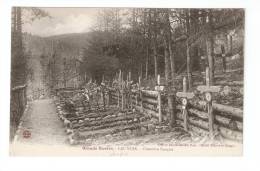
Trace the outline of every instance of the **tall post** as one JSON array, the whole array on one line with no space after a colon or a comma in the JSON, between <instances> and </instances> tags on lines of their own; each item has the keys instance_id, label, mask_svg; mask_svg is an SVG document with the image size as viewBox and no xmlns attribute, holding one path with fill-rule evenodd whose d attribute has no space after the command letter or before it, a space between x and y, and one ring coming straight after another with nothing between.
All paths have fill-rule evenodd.
<instances>
[{"instance_id":1,"label":"tall post","mask_svg":"<svg viewBox=\"0 0 260 171\"><path fill-rule=\"evenodd\" d=\"M183 92L177 92L176 96L181 98L182 102L182 109L181 109L183 116L183 126L186 132L187 130L188 132L188 113L187 109L188 99L192 99L194 97L194 93L192 92L187 92L187 80L185 76L183 79Z\"/></svg>"},{"instance_id":2,"label":"tall post","mask_svg":"<svg viewBox=\"0 0 260 171\"><path fill-rule=\"evenodd\" d=\"M210 85L213 85L214 83L214 38L212 30L213 30L213 21L212 10L210 10L208 15L209 19L209 21L210 29L208 34L206 38L206 43L207 55L208 61L209 73Z\"/></svg>"},{"instance_id":3,"label":"tall post","mask_svg":"<svg viewBox=\"0 0 260 171\"><path fill-rule=\"evenodd\" d=\"M138 85L138 89L140 94L141 104L140 103L141 107L141 112L145 111L144 110L143 105L143 98L141 88L141 78L139 75L139 79L138 83L139 81Z\"/></svg>"},{"instance_id":4,"label":"tall post","mask_svg":"<svg viewBox=\"0 0 260 171\"><path fill-rule=\"evenodd\" d=\"M159 87L157 91L158 93L158 109L159 119L159 123L162 123L162 102L160 90L160 75L158 75L157 78L157 86Z\"/></svg>"},{"instance_id":5,"label":"tall post","mask_svg":"<svg viewBox=\"0 0 260 171\"><path fill-rule=\"evenodd\" d=\"M64 72L63 70L63 84L65 89L66 87L66 58L64 58L63 65L64 65L63 68Z\"/></svg>"},{"instance_id":6,"label":"tall post","mask_svg":"<svg viewBox=\"0 0 260 171\"><path fill-rule=\"evenodd\" d=\"M187 70L188 82L188 86L190 90L192 87L192 78L191 71L192 67L191 64L190 49L188 41L186 41L186 48L187 62Z\"/></svg>"},{"instance_id":7,"label":"tall post","mask_svg":"<svg viewBox=\"0 0 260 171\"><path fill-rule=\"evenodd\" d=\"M128 91L128 104L129 102L128 107L129 105L132 110L132 94L131 87L132 89L131 84L131 70L129 73L129 78L128 76L129 80Z\"/></svg>"},{"instance_id":8,"label":"tall post","mask_svg":"<svg viewBox=\"0 0 260 171\"><path fill-rule=\"evenodd\" d=\"M121 103L122 101L121 108L123 111L124 109L125 101L124 97L125 93L124 94L125 87L125 83L123 79L123 73L122 71L121 84L121 98L122 96L121 101L122 99Z\"/></svg>"},{"instance_id":9,"label":"tall post","mask_svg":"<svg viewBox=\"0 0 260 171\"><path fill-rule=\"evenodd\" d=\"M223 72L227 71L226 70L226 56L225 49L224 45L221 45L221 54L222 60Z\"/></svg>"},{"instance_id":10,"label":"tall post","mask_svg":"<svg viewBox=\"0 0 260 171\"><path fill-rule=\"evenodd\" d=\"M184 128L187 132L188 130L188 117L186 107L187 103L187 99L183 99L182 104L183 102L183 109L184 123ZM186 77L184 77L183 80L183 92L186 93L187 91L187 84Z\"/></svg>"},{"instance_id":11,"label":"tall post","mask_svg":"<svg viewBox=\"0 0 260 171\"><path fill-rule=\"evenodd\" d=\"M118 85L118 108L120 108L120 97L121 83L121 69L119 72Z\"/></svg>"},{"instance_id":12,"label":"tall post","mask_svg":"<svg viewBox=\"0 0 260 171\"><path fill-rule=\"evenodd\" d=\"M208 115L209 129L210 137L213 137L214 129L214 119L212 107L212 101L211 94L212 93L208 92L207 91L206 96L207 103ZM207 67L206 70L206 86L208 86L209 88L210 84L210 80L209 67Z\"/></svg>"}]
</instances>

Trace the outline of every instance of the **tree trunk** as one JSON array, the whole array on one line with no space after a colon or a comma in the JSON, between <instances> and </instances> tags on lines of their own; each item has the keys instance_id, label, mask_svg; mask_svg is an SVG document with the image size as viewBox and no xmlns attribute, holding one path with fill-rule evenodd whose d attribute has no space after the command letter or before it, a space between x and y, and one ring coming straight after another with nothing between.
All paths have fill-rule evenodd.
<instances>
[{"instance_id":1,"label":"tree trunk","mask_svg":"<svg viewBox=\"0 0 260 171\"><path fill-rule=\"evenodd\" d=\"M186 27L187 31L186 29L187 37L188 37L186 41L186 51L187 63L186 67L187 65L187 69L188 83L188 89L191 89L192 87L192 77L191 75L192 71L191 64L190 49L188 41L190 36L190 12L191 11L187 10L186 15Z\"/></svg>"},{"instance_id":2,"label":"tree trunk","mask_svg":"<svg viewBox=\"0 0 260 171\"><path fill-rule=\"evenodd\" d=\"M145 79L148 79L149 71L149 66L150 50L151 34L151 17L150 12L149 10L148 23L147 33L146 44L146 54L145 69ZM144 27L146 27L146 21L147 17L145 13L144 15L145 15L144 21L145 21Z\"/></svg>"},{"instance_id":3,"label":"tree trunk","mask_svg":"<svg viewBox=\"0 0 260 171\"><path fill-rule=\"evenodd\" d=\"M158 10L154 9L154 14L153 18L154 16L153 29L153 33L154 33L152 41L153 47L154 65L154 75L156 80L158 73L158 68L157 53L157 11Z\"/></svg>"},{"instance_id":4,"label":"tree trunk","mask_svg":"<svg viewBox=\"0 0 260 171\"><path fill-rule=\"evenodd\" d=\"M166 84L167 88L171 90L172 91L171 83L170 80L174 78L171 78L171 72L169 62L169 49L168 45L167 38L168 37L164 36L164 48L165 64L165 74ZM174 111L175 111L175 107L173 93L170 93L170 91L167 95L168 106L169 108L169 113L170 127L172 127L174 126L176 121L176 117Z\"/></svg>"},{"instance_id":5,"label":"tree trunk","mask_svg":"<svg viewBox=\"0 0 260 171\"><path fill-rule=\"evenodd\" d=\"M209 69L210 85L214 85L214 56L213 58L214 50L214 42L212 30L212 12L210 9L209 14L209 21L210 29L207 36L206 40L207 54Z\"/></svg>"},{"instance_id":6,"label":"tree trunk","mask_svg":"<svg viewBox=\"0 0 260 171\"><path fill-rule=\"evenodd\" d=\"M171 28L169 16L169 11L168 9L165 16L166 18L166 27L167 37L164 38L165 54L165 62L167 65L168 61L168 57L169 55L170 63L170 68L165 66L165 77L168 84L170 84L166 86L169 86L171 90L171 93L170 91L167 98L168 100L169 109L170 119L170 125L171 127L175 125L176 123L176 118L175 107L176 109L175 103L176 105L174 94L175 96L175 63L174 56L172 48L171 35ZM171 76L171 81L169 82L167 78L167 74ZM168 36L168 41L167 39ZM169 50L169 54L168 52Z\"/></svg>"},{"instance_id":7,"label":"tree trunk","mask_svg":"<svg viewBox=\"0 0 260 171\"><path fill-rule=\"evenodd\" d=\"M147 49L146 56L145 69L145 79L148 79L148 73L149 59L149 48L147 45L147 47L146 51Z\"/></svg>"}]
</instances>

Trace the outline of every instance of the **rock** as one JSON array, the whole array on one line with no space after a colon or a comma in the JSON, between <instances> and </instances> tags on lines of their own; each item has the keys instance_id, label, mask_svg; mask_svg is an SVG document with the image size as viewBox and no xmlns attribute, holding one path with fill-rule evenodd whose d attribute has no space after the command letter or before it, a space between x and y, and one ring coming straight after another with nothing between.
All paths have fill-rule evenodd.
<instances>
[{"instance_id":1,"label":"rock","mask_svg":"<svg viewBox=\"0 0 260 171\"><path fill-rule=\"evenodd\" d=\"M136 118L135 117L133 121L136 122L139 120Z\"/></svg>"},{"instance_id":2,"label":"rock","mask_svg":"<svg viewBox=\"0 0 260 171\"><path fill-rule=\"evenodd\" d=\"M79 120L78 123L83 123L83 120Z\"/></svg>"},{"instance_id":3,"label":"rock","mask_svg":"<svg viewBox=\"0 0 260 171\"><path fill-rule=\"evenodd\" d=\"M125 131L126 135L130 136L132 132L132 131L128 129Z\"/></svg>"}]
</instances>

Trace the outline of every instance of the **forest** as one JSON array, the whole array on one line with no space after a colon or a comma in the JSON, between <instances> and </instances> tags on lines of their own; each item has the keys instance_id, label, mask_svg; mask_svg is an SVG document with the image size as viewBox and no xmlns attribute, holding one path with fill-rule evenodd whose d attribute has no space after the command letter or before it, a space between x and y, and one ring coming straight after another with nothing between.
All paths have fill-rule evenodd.
<instances>
[{"instance_id":1,"label":"forest","mask_svg":"<svg viewBox=\"0 0 260 171\"><path fill-rule=\"evenodd\" d=\"M117 104L117 111L131 108L133 114L137 109L142 114L148 112L148 121L154 117L161 123L166 124L172 128L176 126L179 121L183 121L186 130L188 122L199 129L208 130L212 137L215 130L214 123L218 124L218 130L227 136L242 140L243 105L244 49L244 9L210 9L130 8L98 8L95 17L95 22L87 32L61 34L46 36L33 35L32 33L23 31L23 26L26 21L31 22L45 18L52 19L51 15L43 8L30 8L14 7L12 11L12 30L11 103L13 107L11 121L17 126L22 112L27 102L45 98L54 98L58 96L58 92L69 91L76 93L75 97L80 96L77 89L87 94L94 88L96 95L97 111L101 109L98 102L102 101L104 110L106 106L106 98L113 101L113 105ZM61 102L68 106L74 106L80 101L84 102L89 100L78 100L73 96L69 100L60 95ZM212 111L217 116L215 121Z\"/></svg>"},{"instance_id":2,"label":"forest","mask_svg":"<svg viewBox=\"0 0 260 171\"><path fill-rule=\"evenodd\" d=\"M12 58L24 56L24 60L12 60L15 61L24 61L24 64L18 64L12 63L13 67L12 71L18 70L16 66L24 66L26 72L24 82L33 82L36 78L37 82L42 82L41 87L49 88L72 86L81 86L91 79L100 83L103 78L112 81L119 72L121 70L125 79L127 74L131 71L132 79L136 82L140 76L148 86L154 86L157 75L161 75L164 84L174 88L178 82L177 77L186 73L188 80L188 87L192 88L194 82L200 80L195 77L201 72L205 72L205 67L209 65L210 71L211 83L214 84L214 74L219 71L223 72L227 69L235 69L243 66L243 55L244 9L168 9L146 8L100 8L95 20L95 23L89 32L85 33L76 33L43 37L36 36L29 33L22 32L22 25L19 19L19 14L22 21L23 17L18 10L30 12L29 17L32 23L34 20L46 17L51 17L44 9L32 8L16 8L15 14L17 19L13 22L12 37L13 35L12 45L18 48L12 48ZM229 66L229 58L237 54L240 54L240 59ZM32 58L37 59L41 62L35 67L36 65ZM22 52L17 52L20 48ZM222 54L226 54L223 59ZM22 35L22 38L16 35ZM20 41L22 45L18 45ZM18 75L22 73L18 71ZM33 87L39 87L39 85Z\"/></svg>"}]
</instances>

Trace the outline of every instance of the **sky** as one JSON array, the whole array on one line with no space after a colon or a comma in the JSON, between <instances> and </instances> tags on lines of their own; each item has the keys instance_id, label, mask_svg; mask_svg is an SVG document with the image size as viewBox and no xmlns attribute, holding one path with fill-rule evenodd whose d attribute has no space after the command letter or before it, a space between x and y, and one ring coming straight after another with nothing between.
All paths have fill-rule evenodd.
<instances>
[{"instance_id":1,"label":"sky","mask_svg":"<svg viewBox=\"0 0 260 171\"><path fill-rule=\"evenodd\" d=\"M94 8L40 8L48 12L51 17L51 18L47 17L39 19L40 20L35 20L32 22L27 22L26 19L28 14L24 14L25 20L26 21L23 27L23 31L26 32L30 33L34 35L38 35L44 37L54 35L70 33L77 33L86 32L91 30L95 24L96 16L98 13L100 9Z\"/></svg>"}]
</instances>

